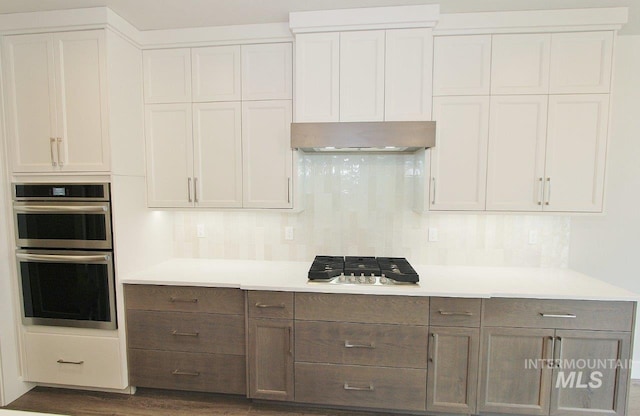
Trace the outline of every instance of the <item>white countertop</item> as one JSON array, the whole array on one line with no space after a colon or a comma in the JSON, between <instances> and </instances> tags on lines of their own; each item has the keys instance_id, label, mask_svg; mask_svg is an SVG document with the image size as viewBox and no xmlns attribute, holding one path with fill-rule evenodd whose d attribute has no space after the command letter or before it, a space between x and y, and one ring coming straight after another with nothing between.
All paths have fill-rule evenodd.
<instances>
[{"instance_id":1,"label":"white countertop","mask_svg":"<svg viewBox=\"0 0 640 416\"><path fill-rule=\"evenodd\" d=\"M0 409L0 416L56 416L56 415L40 413L29 412Z\"/></svg>"},{"instance_id":2,"label":"white countertop","mask_svg":"<svg viewBox=\"0 0 640 416\"><path fill-rule=\"evenodd\" d=\"M640 295L577 272L567 269L510 267L429 266L413 265L420 277L420 285L377 286L363 285L335 285L307 282L307 275L311 262L259 261L200 259L171 259L132 275L120 277L120 282L126 284L149 284L239 288L246 290L254 290L391 295L461 297L504 297L527 298L639 301Z\"/></svg>"}]
</instances>

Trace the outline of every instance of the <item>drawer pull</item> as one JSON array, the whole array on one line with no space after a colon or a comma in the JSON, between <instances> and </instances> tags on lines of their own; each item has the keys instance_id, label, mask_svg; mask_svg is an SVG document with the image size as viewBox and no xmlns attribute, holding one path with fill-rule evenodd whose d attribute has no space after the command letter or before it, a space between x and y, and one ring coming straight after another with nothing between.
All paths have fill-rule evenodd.
<instances>
[{"instance_id":1,"label":"drawer pull","mask_svg":"<svg viewBox=\"0 0 640 416\"><path fill-rule=\"evenodd\" d=\"M57 362L57 363L62 364L81 365L85 363L84 362L83 360L79 361L67 361L62 359L58 359Z\"/></svg>"},{"instance_id":2,"label":"drawer pull","mask_svg":"<svg viewBox=\"0 0 640 416\"><path fill-rule=\"evenodd\" d=\"M357 391L374 391L374 387L373 383L369 383L369 385L365 387L351 386L348 382L344 382L344 390Z\"/></svg>"},{"instance_id":3,"label":"drawer pull","mask_svg":"<svg viewBox=\"0 0 640 416\"><path fill-rule=\"evenodd\" d=\"M578 317L574 314L556 314L540 313L540 317L541 316L545 318L575 318Z\"/></svg>"},{"instance_id":4,"label":"drawer pull","mask_svg":"<svg viewBox=\"0 0 640 416\"><path fill-rule=\"evenodd\" d=\"M347 340L345 340L344 345L345 348L357 348L374 349L376 348L374 343L373 342L366 344L356 344L351 342Z\"/></svg>"},{"instance_id":5,"label":"drawer pull","mask_svg":"<svg viewBox=\"0 0 640 416\"><path fill-rule=\"evenodd\" d=\"M195 377L200 376L200 373L198 372L194 372L182 371L178 369L172 371L172 375L181 376L191 376Z\"/></svg>"},{"instance_id":6,"label":"drawer pull","mask_svg":"<svg viewBox=\"0 0 640 416\"><path fill-rule=\"evenodd\" d=\"M174 336L193 337L197 337L199 336L199 332L179 332L176 330L174 330L170 333Z\"/></svg>"},{"instance_id":7,"label":"drawer pull","mask_svg":"<svg viewBox=\"0 0 640 416\"><path fill-rule=\"evenodd\" d=\"M474 313L465 311L463 312L453 311L449 311L439 310L439 314L441 315L448 316L473 316L473 314Z\"/></svg>"},{"instance_id":8,"label":"drawer pull","mask_svg":"<svg viewBox=\"0 0 640 416\"><path fill-rule=\"evenodd\" d=\"M186 299L188 298L182 298L170 297L169 300L170 302L175 303L198 303L198 299L196 298Z\"/></svg>"},{"instance_id":9,"label":"drawer pull","mask_svg":"<svg viewBox=\"0 0 640 416\"><path fill-rule=\"evenodd\" d=\"M287 306L284 304L276 304L278 305L269 304L257 303L256 302L255 307L263 309L271 308L272 309L283 309Z\"/></svg>"}]
</instances>

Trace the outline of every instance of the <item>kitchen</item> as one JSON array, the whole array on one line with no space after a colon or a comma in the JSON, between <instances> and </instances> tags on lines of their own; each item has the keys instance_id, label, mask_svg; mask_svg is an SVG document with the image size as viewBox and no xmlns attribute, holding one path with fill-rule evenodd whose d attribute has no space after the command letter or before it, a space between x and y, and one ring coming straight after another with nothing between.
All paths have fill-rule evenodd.
<instances>
[{"instance_id":1,"label":"kitchen","mask_svg":"<svg viewBox=\"0 0 640 416\"><path fill-rule=\"evenodd\" d=\"M194 89L188 100L184 98L171 102L168 98L146 97L142 104L143 83L152 81L148 67L140 68L142 59L152 67L155 51L175 51L174 60L161 57L167 65L177 62L192 63L196 53L212 46L231 46L241 44L238 55L251 57L252 49L243 45L261 37L263 44L287 44L296 38L295 55L296 71L300 70L298 47L309 31L303 25L323 26L322 15L305 20L303 14L282 24L244 27L242 33L233 28L222 28L144 31L139 33L113 12L103 9L87 9L73 13L53 12L34 22L34 15L0 16L8 34L40 32L54 32L58 26L89 29L108 26L113 29L107 35L107 69L109 80L105 88L109 89L108 128L111 150L107 166L83 168L91 182L111 182L116 276L131 284L135 279L134 275L172 258L188 258L298 262L305 263L301 272L305 275L315 255L319 254L388 256L407 257L420 273L422 289L429 291L429 284L436 284L436 279L429 280L435 266L570 268L635 292L640 290L632 278L633 248L638 246L630 239L639 223L632 211L634 195L630 192L638 176L634 161L634 136L639 130L633 116L633 100L639 93L634 71L638 66L637 57L633 52L639 46L631 28L635 9L630 7L629 22L616 10L588 15L585 22L574 22L592 30L631 32L615 37L614 78L611 94L612 108L607 158L605 214L532 213L535 209L499 209L491 213L488 178L476 178L475 188L458 188L476 198L478 189L487 189L481 200L471 201L470 212L460 212L449 207L430 207L432 200L452 199L441 179L432 186L421 184L420 172L426 172L425 163L434 163L434 158L415 154L396 154L374 155L364 153L332 154L295 153L296 158L288 166L299 176L292 176L294 185L287 183L287 173L276 172L277 164L273 163L274 176L285 177L277 193L280 202L286 206L293 199L293 213L289 207L266 210L237 209L238 205L249 207L256 202L266 209L265 200L259 193L245 195L237 190L246 190L248 186L225 186L216 181L199 193L187 195L187 178L171 181L177 177L169 166L183 163L172 159L179 153L168 151L158 163L163 169L157 170L149 151L150 131L159 109L173 117L194 118L193 131L185 133L168 124L158 130L168 134L162 140L173 133L196 138L196 126L207 126L195 122L198 113L214 115L216 108L198 100ZM18 359L4 358L24 356L24 338L44 336L44 332L22 327L17 278L12 270L14 261L13 215L11 182L72 180L74 174L64 173L53 175L51 170L33 174L38 168L19 166L4 164L2 185L3 235L10 235L0 246L7 261L3 275L13 277L2 280L3 316L13 317L2 322L1 342L3 390L8 403L30 387L19 381L24 371ZM433 28L435 37L475 36L487 44L488 33L506 34L505 26L523 25L521 16L485 15L465 23L445 10L446 2L441 2L440 15L424 26ZM241 97L234 101L240 105L241 124L253 114L258 124L267 122L261 117L262 103L282 105L273 111L291 106L292 97L297 121L302 121L300 108L317 109L326 99L305 103L300 98L300 77L297 71L295 88L278 95ZM189 192L196 189L195 179L213 165L190 148L191 155L178 169L191 170ZM115 287L119 325L117 340L121 353L126 354L124 289L120 284ZM228 169L225 178L229 182L241 183L243 178L254 177L260 183L259 169L253 172L241 164L230 166L231 161L216 160ZM207 193L211 188L226 192L224 202L237 208L203 208L205 203L215 203ZM429 113L433 94L433 104L458 101L459 93L436 91L428 96ZM553 201L565 193L555 187L544 189L536 188L545 191L541 197ZM494 91L469 93L478 103L494 97ZM87 333L69 329L56 329L46 334L74 336ZM242 153L241 157L252 157L241 152L247 148L244 135L230 151ZM437 171L446 176L447 166L442 163L430 167L432 173ZM139 46L134 47L121 41L125 36L138 39ZM181 205L165 190L180 189ZM554 13L541 18L559 18L557 26L570 26ZM436 58L433 79L443 78ZM243 272L228 272L227 278L240 280ZM267 282L252 288L267 287L277 291L277 284ZM160 187L153 188L152 174L157 174ZM128 373L123 361L117 378ZM536 25L535 16L524 15L531 25ZM188 55L192 62L175 60ZM199 208L187 199L199 199ZM486 148L484 164L477 169L486 171ZM434 105L434 113L447 107ZM546 92L536 94L552 97L547 86ZM301 276L299 284L306 285L306 276ZM160 86L169 84L163 78L159 78ZM462 147L461 157L468 155L467 149ZM544 31L556 33L559 29L555 27ZM467 175L473 166L458 175ZM485 47L483 57L491 57ZM267 180L262 189L272 186ZM355 289L345 288L341 290L347 293ZM488 122L484 129L493 131ZM8 76L2 65L5 82ZM12 160L8 153L3 160ZM5 117L9 109L5 102ZM488 105L481 103L481 108L487 109ZM592 211L602 211L597 205ZM145 115L147 148L145 144ZM532 279L528 285L539 283ZM447 46L438 40L439 47ZM57 143L50 148L55 152ZM288 284L282 281L281 289Z\"/></svg>"}]
</instances>

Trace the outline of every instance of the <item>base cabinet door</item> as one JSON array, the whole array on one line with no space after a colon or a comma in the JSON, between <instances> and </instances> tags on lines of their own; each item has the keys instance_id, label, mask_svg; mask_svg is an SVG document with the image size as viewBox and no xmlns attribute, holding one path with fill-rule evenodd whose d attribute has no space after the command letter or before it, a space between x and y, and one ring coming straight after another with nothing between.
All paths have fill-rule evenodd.
<instances>
[{"instance_id":1,"label":"base cabinet door","mask_svg":"<svg viewBox=\"0 0 640 416\"><path fill-rule=\"evenodd\" d=\"M549 415L552 368L547 364L552 358L553 342L555 330L551 329L496 328L483 328L482 335L478 409L478 413L503 413L516 415Z\"/></svg>"},{"instance_id":2,"label":"base cabinet door","mask_svg":"<svg viewBox=\"0 0 640 416\"><path fill-rule=\"evenodd\" d=\"M560 416L580 416L584 415L599 416L625 416L627 386L629 377L630 334L622 332L557 330L555 341L555 356L557 360L553 375L553 383L551 397L551 415Z\"/></svg>"},{"instance_id":3,"label":"base cabinet door","mask_svg":"<svg viewBox=\"0 0 640 416\"><path fill-rule=\"evenodd\" d=\"M476 413L477 385L479 341L479 329L474 328L431 327L429 337L429 361L427 381L427 411L472 414Z\"/></svg>"},{"instance_id":4,"label":"base cabinet door","mask_svg":"<svg viewBox=\"0 0 640 416\"><path fill-rule=\"evenodd\" d=\"M288 401L293 401L294 395L293 373L294 369L293 364L293 320L268 319L249 319L249 349L248 353L249 377L249 398Z\"/></svg>"}]
</instances>

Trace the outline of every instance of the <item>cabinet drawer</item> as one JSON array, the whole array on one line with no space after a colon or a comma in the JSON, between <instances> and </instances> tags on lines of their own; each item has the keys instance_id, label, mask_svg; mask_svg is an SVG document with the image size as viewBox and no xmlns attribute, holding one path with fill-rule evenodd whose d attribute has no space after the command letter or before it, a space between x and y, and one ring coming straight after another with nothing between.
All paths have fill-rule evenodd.
<instances>
[{"instance_id":1,"label":"cabinet drawer","mask_svg":"<svg viewBox=\"0 0 640 416\"><path fill-rule=\"evenodd\" d=\"M402 369L377 367L346 366L327 364L295 363L295 402L358 407L419 411L424 411L426 406L426 370L418 369Z\"/></svg>"},{"instance_id":2,"label":"cabinet drawer","mask_svg":"<svg viewBox=\"0 0 640 416\"><path fill-rule=\"evenodd\" d=\"M430 303L430 324L434 326L476 327L480 327L481 303L481 299L457 298L450 298L432 297Z\"/></svg>"},{"instance_id":3,"label":"cabinet drawer","mask_svg":"<svg viewBox=\"0 0 640 416\"><path fill-rule=\"evenodd\" d=\"M292 319L294 314L294 296L293 292L254 291L248 291L248 305L249 317L254 318Z\"/></svg>"},{"instance_id":4,"label":"cabinet drawer","mask_svg":"<svg viewBox=\"0 0 640 416\"><path fill-rule=\"evenodd\" d=\"M126 309L192 312L231 314L240 315L244 314L244 303L243 294L240 289L195 287L171 286L138 285L125 285L125 301Z\"/></svg>"},{"instance_id":5,"label":"cabinet drawer","mask_svg":"<svg viewBox=\"0 0 640 416\"><path fill-rule=\"evenodd\" d=\"M295 299L296 319L303 320L328 321L341 321L370 323L428 325L429 317L429 297L391 296L308 293L296 293Z\"/></svg>"},{"instance_id":6,"label":"cabinet drawer","mask_svg":"<svg viewBox=\"0 0 640 416\"><path fill-rule=\"evenodd\" d=\"M350 364L374 366L420 368L427 368L427 347L428 331L426 326L391 325L304 321L297 321L295 325L295 341L296 361L320 363Z\"/></svg>"},{"instance_id":7,"label":"cabinet drawer","mask_svg":"<svg viewBox=\"0 0 640 416\"><path fill-rule=\"evenodd\" d=\"M246 390L245 356L176 352L129 349L129 363L130 385L140 387L238 394L245 394Z\"/></svg>"},{"instance_id":8,"label":"cabinet drawer","mask_svg":"<svg viewBox=\"0 0 640 416\"><path fill-rule=\"evenodd\" d=\"M633 312L633 302L587 301L565 300L519 299L498 298L484 299L483 326L523 327L528 328L588 329L596 330L631 331Z\"/></svg>"},{"instance_id":9,"label":"cabinet drawer","mask_svg":"<svg viewBox=\"0 0 640 416\"><path fill-rule=\"evenodd\" d=\"M200 352L239 355L245 355L245 330L244 317L239 315L202 314L192 313L128 310L127 315L127 324L128 344L129 348L193 352Z\"/></svg>"},{"instance_id":10,"label":"cabinet drawer","mask_svg":"<svg viewBox=\"0 0 640 416\"><path fill-rule=\"evenodd\" d=\"M120 352L119 340L115 338L80 336L36 333L26 333L24 338L25 348L25 360L26 368L25 381L75 386L120 389L126 388L127 384L123 381L122 370L123 357Z\"/></svg>"}]
</instances>

